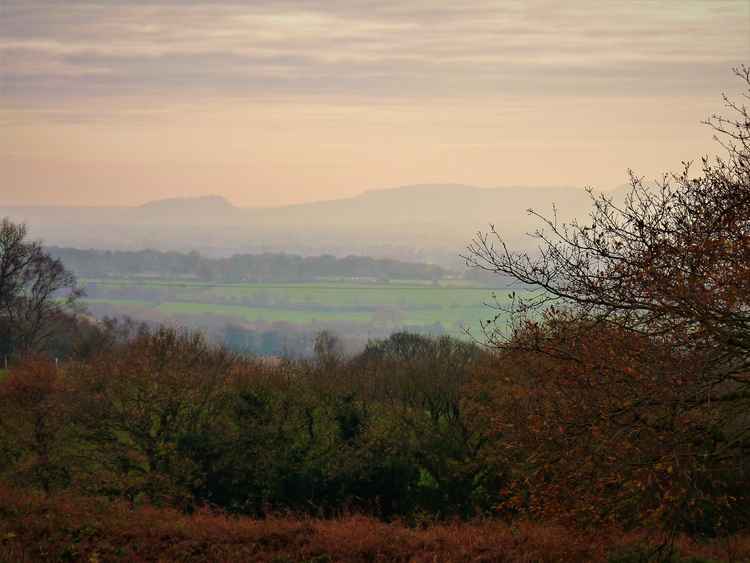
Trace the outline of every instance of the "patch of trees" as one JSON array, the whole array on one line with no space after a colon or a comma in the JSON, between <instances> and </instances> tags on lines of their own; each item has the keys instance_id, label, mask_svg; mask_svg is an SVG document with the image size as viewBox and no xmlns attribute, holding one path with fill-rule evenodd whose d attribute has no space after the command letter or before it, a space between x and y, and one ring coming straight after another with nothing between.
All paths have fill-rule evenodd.
<instances>
[{"instance_id":1,"label":"patch of trees","mask_svg":"<svg viewBox=\"0 0 750 563\"><path fill-rule=\"evenodd\" d=\"M650 187L633 174L625 203L619 204L606 197L594 198L589 221L564 225L540 215L544 227L536 233L540 251L534 254L512 252L496 231L478 235L470 249L469 262L488 271L502 273L540 289L534 297L515 301L515 327L509 339L489 326L488 334L505 356L498 364L498 389L503 389L509 404L496 410L496 427L504 429L508 446L525 468L510 491L519 507L547 517L563 517L581 522L661 526L669 530L684 529L702 533L740 529L748 526L750 501L750 271L750 115L744 105L725 100L731 116L713 116L708 122L727 152L724 158L702 159L697 171L689 164ZM736 72L750 88L750 69L743 67Z\"/></svg>"},{"instance_id":2,"label":"patch of trees","mask_svg":"<svg viewBox=\"0 0 750 563\"><path fill-rule=\"evenodd\" d=\"M371 344L362 355L345 360L335 339L323 334L316 343L314 360L270 364L243 359L208 344L202 337L169 329L140 330L123 339L111 338L93 358L59 364L32 358L17 364L0 387L0 444L3 479L21 486L32 486L48 492L73 489L95 496L117 497L191 509L205 503L234 512L257 515L285 509L329 516L350 508L387 518L398 516L410 518L468 516L496 510L507 470L497 457L496 433L471 402L471 393L464 391L474 369L488 357L474 345L446 338L434 339L401 333Z\"/></svg>"},{"instance_id":3,"label":"patch of trees","mask_svg":"<svg viewBox=\"0 0 750 563\"><path fill-rule=\"evenodd\" d=\"M155 250L125 251L82 250L70 248L48 247L49 254L65 263L73 272L82 277L106 277L147 276L173 279L180 278L229 283L242 282L292 282L315 281L325 279L359 279L375 281L400 280L437 281L450 273L441 266L359 256L350 256L339 258L329 255L306 257L288 254L243 254L225 258L207 258L196 253L160 252Z\"/></svg>"}]
</instances>

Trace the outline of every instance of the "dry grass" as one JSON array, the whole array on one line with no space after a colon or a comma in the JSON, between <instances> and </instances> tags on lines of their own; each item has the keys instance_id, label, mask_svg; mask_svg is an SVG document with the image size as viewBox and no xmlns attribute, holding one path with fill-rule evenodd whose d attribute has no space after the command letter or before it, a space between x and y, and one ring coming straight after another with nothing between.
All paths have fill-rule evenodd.
<instances>
[{"instance_id":1,"label":"dry grass","mask_svg":"<svg viewBox=\"0 0 750 563\"><path fill-rule=\"evenodd\" d=\"M443 524L420 530L358 516L329 520L283 517L265 519L235 518L206 511L188 516L170 509L147 507L133 508L124 503L62 495L47 499L26 494L22 491L0 486L0 561L188 561L327 562L340 561L363 562L394 561L408 562L463 561L524 562L604 561L609 553L626 551L628 546L643 545L646 540L642 534L601 533L596 536L582 534L556 526L544 526L527 523L511 526L495 521ZM706 545L680 540L678 545L682 553L708 560L750 561L750 537Z\"/></svg>"}]
</instances>

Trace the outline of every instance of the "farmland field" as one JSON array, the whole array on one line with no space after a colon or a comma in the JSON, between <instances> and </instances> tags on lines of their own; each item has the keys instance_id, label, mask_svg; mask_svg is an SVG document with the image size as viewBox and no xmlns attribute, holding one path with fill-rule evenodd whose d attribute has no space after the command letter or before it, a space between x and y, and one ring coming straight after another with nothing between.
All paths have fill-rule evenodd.
<instances>
[{"instance_id":1,"label":"farmland field","mask_svg":"<svg viewBox=\"0 0 750 563\"><path fill-rule=\"evenodd\" d=\"M473 286L465 284L439 285L419 283L366 283L336 282L289 284L217 284L119 279L95 280L85 280L88 297L83 302L159 313L165 315L211 315L235 319L242 322L279 321L302 325L318 322L386 323L403 326L423 326L440 324L448 334L463 335L466 329L478 335L480 321L492 318L495 312L488 305L496 300L501 303L507 302L509 290Z\"/></svg>"}]
</instances>

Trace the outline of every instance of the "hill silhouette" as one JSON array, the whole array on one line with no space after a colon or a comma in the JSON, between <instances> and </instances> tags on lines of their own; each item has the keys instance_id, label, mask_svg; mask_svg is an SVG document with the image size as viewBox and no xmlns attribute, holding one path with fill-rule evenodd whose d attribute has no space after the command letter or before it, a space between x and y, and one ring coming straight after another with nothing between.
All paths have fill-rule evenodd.
<instances>
[{"instance_id":1,"label":"hill silhouette","mask_svg":"<svg viewBox=\"0 0 750 563\"><path fill-rule=\"evenodd\" d=\"M561 218L584 217L589 207L588 196L582 188L564 187L530 187L516 186L485 188L459 184L421 184L394 188L370 190L348 198L274 207L256 208L237 207L224 198L216 195L193 198L174 198L151 201L137 207L5 207L0 200L0 215L27 222L33 227L33 235L44 239L47 244L83 248L198 250L208 255L222 256L250 252L291 252L306 255L326 253L342 256L350 254L434 262L453 267L459 262L458 255L477 230L485 230L493 223L514 243L522 244L526 233L537 225L526 212L529 207L548 215L555 205Z\"/></svg>"}]
</instances>

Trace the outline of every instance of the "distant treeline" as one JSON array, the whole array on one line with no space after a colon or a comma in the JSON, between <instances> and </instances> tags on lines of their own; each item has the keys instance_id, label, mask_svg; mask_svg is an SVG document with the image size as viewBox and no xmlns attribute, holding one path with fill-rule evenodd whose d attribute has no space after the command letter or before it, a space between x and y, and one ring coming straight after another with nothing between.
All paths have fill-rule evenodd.
<instances>
[{"instance_id":1,"label":"distant treeline","mask_svg":"<svg viewBox=\"0 0 750 563\"><path fill-rule=\"evenodd\" d=\"M219 329L215 339L229 351L246 356L288 358L309 358L314 356L314 345L320 331L316 326L308 327L283 322L246 324L242 325L229 322ZM360 351L373 339L384 339L394 331L392 326L377 326L372 323L359 323L339 321L332 321L325 324L327 334L344 335L339 338L343 348ZM416 336L431 337L447 336L445 329L440 322L427 325L403 325L403 330Z\"/></svg>"},{"instance_id":2,"label":"distant treeline","mask_svg":"<svg viewBox=\"0 0 750 563\"><path fill-rule=\"evenodd\" d=\"M391 259L381 259L359 256L348 256L341 259L331 255L310 257L288 254L240 254L225 258L208 258L196 253L162 252L153 250L133 251L86 250L71 248L49 247L48 251L53 257L58 258L71 270L81 277L136 276L149 276L165 278L189 278L204 281L229 282L296 282L335 278L381 281L394 279L409 280L436 281L450 274L448 270L435 265L405 262Z\"/></svg>"}]
</instances>

